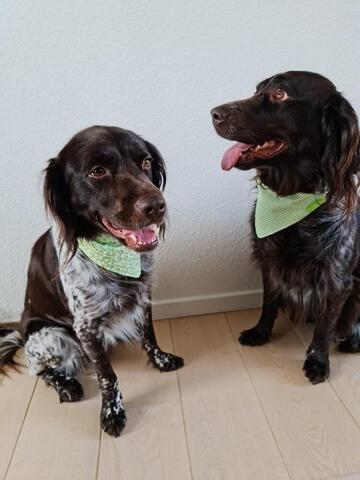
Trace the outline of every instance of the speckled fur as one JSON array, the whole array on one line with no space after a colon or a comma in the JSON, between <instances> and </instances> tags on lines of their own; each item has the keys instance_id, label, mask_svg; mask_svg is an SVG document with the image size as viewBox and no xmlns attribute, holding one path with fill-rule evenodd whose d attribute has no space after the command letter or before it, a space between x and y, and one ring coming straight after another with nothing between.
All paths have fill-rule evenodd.
<instances>
[{"instance_id":1,"label":"speckled fur","mask_svg":"<svg viewBox=\"0 0 360 480\"><path fill-rule=\"evenodd\" d=\"M141 341L147 353L152 364L161 371L171 371L183 364L178 357L164 352L158 347L155 336L147 334L150 320L152 330L151 309L151 300L149 295L153 262L153 257L152 253L141 254L142 275L139 279L125 278L102 269L92 262L79 249L71 260L66 263L67 252L60 249L59 242L55 240L57 248L60 265L66 265L59 270L63 290L67 300L69 308L74 320L73 327L84 351L85 357L89 358L98 374L100 387L103 398L101 417L101 422L103 429L112 435L117 436L125 425L126 417L117 380L106 355L106 349L120 341ZM57 365L57 369L62 370L61 365Z\"/></svg>"},{"instance_id":2,"label":"speckled fur","mask_svg":"<svg viewBox=\"0 0 360 480\"><path fill-rule=\"evenodd\" d=\"M81 251L77 250L75 255L60 272L60 276L64 293L67 299L70 310L75 320L75 328L78 323L86 322L90 324L101 319L96 328L106 348L121 341L141 340L144 320L144 311L150 303L149 293L151 281L151 273L153 265L153 258L151 253L141 255L142 275L140 279L125 278L107 271L98 266L86 257ZM66 253L62 252L59 256L60 265L66 261Z\"/></svg>"},{"instance_id":3,"label":"speckled fur","mask_svg":"<svg viewBox=\"0 0 360 480\"><path fill-rule=\"evenodd\" d=\"M324 204L297 223L262 239L257 238L252 217L254 257L262 271L264 293L262 311L257 326L241 333L239 340L242 344L251 346L262 345L269 340L279 307L287 310L294 321L303 320L315 323L313 339L308 349L303 369L306 376L314 384L322 382L329 376L329 350L333 340L339 341L339 348L344 351L360 351L358 328L360 305L360 270L359 251L360 243L358 219L359 203L358 193L360 170L360 136L357 116L353 108L330 80L314 72L290 71L271 76L258 84L255 93L249 98L224 104L212 110L214 126L219 134L227 139L248 144L250 149L235 156L225 153L223 166L227 169L234 167L244 170L255 169L256 180L271 189L281 198L299 193L323 193L327 199Z\"/></svg>"},{"instance_id":4,"label":"speckled fur","mask_svg":"<svg viewBox=\"0 0 360 480\"><path fill-rule=\"evenodd\" d=\"M52 235L48 234L47 238L55 252L59 268L58 281L69 312L61 319L57 319L52 315L44 315L43 319L31 319L38 326L26 336L25 351L30 373L37 374L49 385L57 391L61 402L78 401L83 395L81 384L73 377L82 371L92 368L96 371L102 396L102 406L100 418L103 430L114 436L119 436L126 423L126 416L117 379L107 356L107 350L119 342L130 341L140 341L149 358L150 363L161 371L170 371L183 366L183 360L179 357L162 351L158 346L152 324L150 290L154 256L150 253L141 254L142 273L139 279L124 277L105 270L95 264L78 249L69 262L66 247L60 247L59 232L54 227Z\"/></svg>"},{"instance_id":5,"label":"speckled fur","mask_svg":"<svg viewBox=\"0 0 360 480\"><path fill-rule=\"evenodd\" d=\"M253 254L263 273L264 296L262 313L258 323L254 328L242 332L239 339L242 344L254 346L265 344L269 339L279 307L285 309L293 322L302 321L315 323L314 337L307 351L304 367L305 374L313 384L323 382L329 375L329 349L332 341L336 340L341 351L360 351L359 337L354 333L358 320L360 296L359 245L360 247L359 229L356 212L342 216L341 209L330 209L329 204L325 204L303 220L288 228L263 239L257 238L253 229Z\"/></svg>"},{"instance_id":6,"label":"speckled fur","mask_svg":"<svg viewBox=\"0 0 360 480\"><path fill-rule=\"evenodd\" d=\"M166 181L165 165L157 149L132 132L114 127L95 126L84 130L73 137L55 159L51 159L45 173L44 195L47 207L55 221L55 227L43 234L34 245L29 266L24 308L18 329L0 327L0 368L11 361L17 348L24 342L30 372L38 375L57 392L61 402L79 401L83 395L82 386L74 377L85 368L95 370L102 397L100 420L103 431L118 437L127 422L117 378L108 357L108 348L124 341L140 341L153 365L161 371L173 370L184 365L181 358L161 350L157 343L152 323L150 290L153 265L152 250L157 243L147 244L140 242L132 246L141 252L141 276L137 279L112 273L98 266L77 248L79 238L91 239L105 230L102 219L107 218L111 223L136 232L154 224L163 232L165 227L166 204L161 191ZM100 171L100 178L91 174ZM148 165L143 168L144 158Z\"/></svg>"},{"instance_id":7,"label":"speckled fur","mask_svg":"<svg viewBox=\"0 0 360 480\"><path fill-rule=\"evenodd\" d=\"M268 274L271 290L281 304L285 305L290 313L293 320L312 321L327 311L329 294L336 296L342 294L345 285L350 290L353 283L353 274L351 266L356 264L358 253L355 247L358 236L358 231L355 213L346 217L341 217L341 209L330 212L326 205L295 225L273 235L259 240L253 231L253 257L262 266L268 258L272 260L268 264Z\"/></svg>"},{"instance_id":8,"label":"speckled fur","mask_svg":"<svg viewBox=\"0 0 360 480\"><path fill-rule=\"evenodd\" d=\"M61 327L44 327L28 336L25 346L25 354L30 374L38 374L48 369L52 369L57 372L64 374L68 378L75 376L84 369L86 363L86 359L83 351L79 343L73 338Z\"/></svg>"}]
</instances>

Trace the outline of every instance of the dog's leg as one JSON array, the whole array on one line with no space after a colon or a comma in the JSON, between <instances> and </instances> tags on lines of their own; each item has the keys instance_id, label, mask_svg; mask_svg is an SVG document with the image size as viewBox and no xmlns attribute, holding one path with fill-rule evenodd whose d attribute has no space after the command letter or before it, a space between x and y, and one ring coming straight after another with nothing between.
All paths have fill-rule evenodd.
<instances>
[{"instance_id":1,"label":"dog's leg","mask_svg":"<svg viewBox=\"0 0 360 480\"><path fill-rule=\"evenodd\" d=\"M157 342L152 320L152 309L150 304L145 311L145 319L143 331L142 346L145 351L146 351L150 361L154 367L158 369L162 372L171 371L181 368L184 364L184 359L171 353L167 353L161 350Z\"/></svg>"},{"instance_id":2,"label":"dog's leg","mask_svg":"<svg viewBox=\"0 0 360 480\"><path fill-rule=\"evenodd\" d=\"M334 295L328 299L324 313L317 318L312 341L306 353L306 357L303 368L304 372L306 376L312 384L317 384L325 381L328 377L330 372L329 361L329 352L330 346L334 338L335 331L338 320L349 294L349 290L345 290L341 295Z\"/></svg>"},{"instance_id":3,"label":"dog's leg","mask_svg":"<svg viewBox=\"0 0 360 480\"><path fill-rule=\"evenodd\" d=\"M339 320L336 335L340 340L338 343L338 348L341 352L348 353L356 353L360 352L360 329L359 306L359 300L355 295L351 295L347 300L345 304Z\"/></svg>"},{"instance_id":4,"label":"dog's leg","mask_svg":"<svg viewBox=\"0 0 360 480\"><path fill-rule=\"evenodd\" d=\"M65 402L75 402L81 400L83 396L83 390L81 385L76 379L72 378L67 378L65 374L57 372L51 369L42 371L38 374L45 382L47 384L53 387L57 392L59 396L60 403Z\"/></svg>"},{"instance_id":5,"label":"dog's leg","mask_svg":"<svg viewBox=\"0 0 360 480\"><path fill-rule=\"evenodd\" d=\"M29 335L25 343L25 354L30 373L36 374L56 390L59 396L60 402L72 402L79 401L83 396L83 392L81 384L72 377L81 371L86 362L84 353L76 339L67 332L64 328L57 326L49 326L47 321L44 326L38 321L40 328Z\"/></svg>"},{"instance_id":6,"label":"dog's leg","mask_svg":"<svg viewBox=\"0 0 360 480\"><path fill-rule=\"evenodd\" d=\"M344 353L359 353L360 351L360 320L359 317L355 323L354 322L352 333L346 337L338 343L338 350Z\"/></svg>"},{"instance_id":7,"label":"dog's leg","mask_svg":"<svg viewBox=\"0 0 360 480\"><path fill-rule=\"evenodd\" d=\"M239 337L239 342L244 345L255 346L263 345L269 341L273 327L278 311L279 305L277 296L272 292L267 274L263 272L263 302L261 315L257 324L252 328L242 332Z\"/></svg>"},{"instance_id":8,"label":"dog's leg","mask_svg":"<svg viewBox=\"0 0 360 480\"><path fill-rule=\"evenodd\" d=\"M360 312L360 265L358 265L353 275L354 276L353 287L351 294L346 301L341 313L337 326L336 332L336 336L338 339L338 348L341 352L348 353L355 353L360 352L360 320L359 316Z\"/></svg>"},{"instance_id":9,"label":"dog's leg","mask_svg":"<svg viewBox=\"0 0 360 480\"><path fill-rule=\"evenodd\" d=\"M87 321L78 317L74 324L74 328L84 350L95 368L102 397L102 402L100 420L102 429L110 435L118 437L126 424L126 417L124 408L122 402L122 397L119 388L116 375L109 361L101 336L99 335L98 320Z\"/></svg>"}]
</instances>

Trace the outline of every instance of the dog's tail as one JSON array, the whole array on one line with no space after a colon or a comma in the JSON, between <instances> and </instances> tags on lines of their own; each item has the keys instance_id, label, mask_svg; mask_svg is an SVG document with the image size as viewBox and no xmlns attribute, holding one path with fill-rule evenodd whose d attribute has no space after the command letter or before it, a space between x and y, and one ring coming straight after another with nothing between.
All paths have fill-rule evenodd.
<instances>
[{"instance_id":1,"label":"dog's tail","mask_svg":"<svg viewBox=\"0 0 360 480\"><path fill-rule=\"evenodd\" d=\"M0 374L7 375L7 370L12 367L16 368L16 363L14 359L16 352L19 348L23 346L23 342L22 337L20 331L20 323L11 323L7 324L0 324Z\"/></svg>"}]
</instances>

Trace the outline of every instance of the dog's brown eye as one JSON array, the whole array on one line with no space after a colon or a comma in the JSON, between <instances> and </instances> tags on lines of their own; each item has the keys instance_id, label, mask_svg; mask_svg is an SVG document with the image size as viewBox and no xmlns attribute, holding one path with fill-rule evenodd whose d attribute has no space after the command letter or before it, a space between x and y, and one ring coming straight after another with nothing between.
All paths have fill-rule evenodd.
<instances>
[{"instance_id":1,"label":"dog's brown eye","mask_svg":"<svg viewBox=\"0 0 360 480\"><path fill-rule=\"evenodd\" d=\"M103 177L107 172L105 168L101 167L95 167L94 170L93 168L89 174L90 177L96 178Z\"/></svg>"},{"instance_id":2,"label":"dog's brown eye","mask_svg":"<svg viewBox=\"0 0 360 480\"><path fill-rule=\"evenodd\" d=\"M288 97L287 93L283 90L281 89L277 89L272 93L272 97L276 100L279 101L283 101L287 99Z\"/></svg>"},{"instance_id":3,"label":"dog's brown eye","mask_svg":"<svg viewBox=\"0 0 360 480\"><path fill-rule=\"evenodd\" d=\"M150 170L152 166L152 162L150 158L146 158L142 161L141 168L144 170Z\"/></svg>"}]
</instances>

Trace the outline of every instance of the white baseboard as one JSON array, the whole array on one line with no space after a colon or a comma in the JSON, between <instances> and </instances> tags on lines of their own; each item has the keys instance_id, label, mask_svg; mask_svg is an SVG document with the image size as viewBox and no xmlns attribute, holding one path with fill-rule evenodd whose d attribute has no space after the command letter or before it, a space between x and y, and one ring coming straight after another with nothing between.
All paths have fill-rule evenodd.
<instances>
[{"instance_id":1,"label":"white baseboard","mask_svg":"<svg viewBox=\"0 0 360 480\"><path fill-rule=\"evenodd\" d=\"M191 316L230 311L247 309L260 307L262 300L262 290L253 290L229 292L225 293L185 297L172 298L167 300L153 301L153 318L158 320L167 318L171 318ZM21 313L18 314L9 315L0 318L0 322L20 321Z\"/></svg>"},{"instance_id":2,"label":"white baseboard","mask_svg":"<svg viewBox=\"0 0 360 480\"><path fill-rule=\"evenodd\" d=\"M216 294L187 297L182 297L165 300L153 301L153 315L154 319L160 319L181 317L198 315L254 308L261 306L262 298L262 290L249 290L245 291L239 291Z\"/></svg>"}]
</instances>

